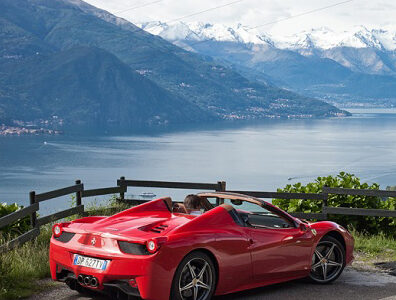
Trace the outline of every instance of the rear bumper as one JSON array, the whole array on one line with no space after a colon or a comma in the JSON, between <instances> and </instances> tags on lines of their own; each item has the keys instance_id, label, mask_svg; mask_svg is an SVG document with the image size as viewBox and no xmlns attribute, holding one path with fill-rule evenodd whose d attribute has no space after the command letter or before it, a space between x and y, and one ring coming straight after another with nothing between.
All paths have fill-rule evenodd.
<instances>
[{"instance_id":1,"label":"rear bumper","mask_svg":"<svg viewBox=\"0 0 396 300\"><path fill-rule=\"evenodd\" d=\"M68 284L72 289L76 289L80 286L105 292L121 292L127 295L136 296L149 300L168 300L169 296L171 281L169 284L165 278L170 275L165 273L158 262L157 254L151 255L131 255L122 253L118 248L108 249L94 249L91 247L83 247L72 242L64 243L57 241L52 238L50 248L50 266L52 279L56 281L62 281ZM109 260L105 270L100 270L79 266L73 264L75 254ZM97 286L93 286L81 284L77 280L79 275L86 276L97 279ZM129 280L135 280L136 284L130 285ZM162 286L162 290L157 287Z\"/></svg>"},{"instance_id":2,"label":"rear bumper","mask_svg":"<svg viewBox=\"0 0 396 300\"><path fill-rule=\"evenodd\" d=\"M121 293L128 296L141 297L140 293L137 287L133 287L129 284L128 280L115 280L107 283L103 283L103 287L102 291L111 297L111 299L119 299ZM63 271L57 273L57 280L65 283L73 290L79 290L80 287L86 287L85 285L80 283L75 274L65 269L61 270Z\"/></svg>"}]
</instances>

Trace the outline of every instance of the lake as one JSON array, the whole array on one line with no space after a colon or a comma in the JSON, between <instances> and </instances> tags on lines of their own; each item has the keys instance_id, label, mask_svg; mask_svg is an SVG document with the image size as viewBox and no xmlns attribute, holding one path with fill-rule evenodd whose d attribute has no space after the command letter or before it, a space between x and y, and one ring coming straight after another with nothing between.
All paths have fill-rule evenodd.
<instances>
[{"instance_id":1,"label":"lake","mask_svg":"<svg viewBox=\"0 0 396 300\"><path fill-rule=\"evenodd\" d=\"M94 188L115 186L117 178L124 176L129 179L204 182L226 181L229 189L273 191L290 183L313 181L318 176L324 176L342 171L352 172L364 181L380 183L383 189L388 185L396 185L396 110L354 110L352 117L337 119L303 120L268 120L257 122L225 124L205 126L176 131L139 134L90 134L77 132L56 136L38 136L0 137L0 201L9 203L14 202L27 206L29 190L34 190L38 193L70 185L77 179L81 179L86 188ZM188 191L142 188L129 188L128 194L139 194L143 192L151 192L159 196L170 195L181 200ZM52 200L40 205L42 215L70 206L70 196L65 199Z\"/></svg>"}]
</instances>

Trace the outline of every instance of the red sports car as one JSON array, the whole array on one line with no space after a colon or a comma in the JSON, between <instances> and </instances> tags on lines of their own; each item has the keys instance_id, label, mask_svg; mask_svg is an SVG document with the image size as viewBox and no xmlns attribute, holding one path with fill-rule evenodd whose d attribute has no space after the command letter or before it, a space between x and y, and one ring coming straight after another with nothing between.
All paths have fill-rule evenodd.
<instances>
[{"instance_id":1,"label":"red sports car","mask_svg":"<svg viewBox=\"0 0 396 300\"><path fill-rule=\"evenodd\" d=\"M182 204L173 204L171 198L161 198L129 209L109 217L88 217L73 221L54 225L50 249L50 263L52 279L65 282L70 288L83 292L90 288L110 293L113 298L126 298L136 296L146 299L157 300L201 300L210 299L214 295L221 295L295 279L307 277L318 283L328 283L338 278L346 265L353 260L354 239L342 226L328 221L311 223L295 218L271 204L260 199L235 193L221 192L197 194L202 198L202 210L200 215L190 215ZM222 204L216 207L211 204L216 199L221 199Z\"/></svg>"}]
</instances>

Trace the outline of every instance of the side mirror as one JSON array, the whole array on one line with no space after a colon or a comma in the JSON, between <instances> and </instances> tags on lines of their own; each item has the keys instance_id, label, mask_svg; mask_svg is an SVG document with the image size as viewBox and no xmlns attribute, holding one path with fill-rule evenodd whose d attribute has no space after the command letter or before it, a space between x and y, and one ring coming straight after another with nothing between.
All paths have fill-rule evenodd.
<instances>
[{"instance_id":1,"label":"side mirror","mask_svg":"<svg viewBox=\"0 0 396 300\"><path fill-rule=\"evenodd\" d=\"M299 227L302 232L304 232L308 231L308 226L306 224L302 223L300 223Z\"/></svg>"}]
</instances>

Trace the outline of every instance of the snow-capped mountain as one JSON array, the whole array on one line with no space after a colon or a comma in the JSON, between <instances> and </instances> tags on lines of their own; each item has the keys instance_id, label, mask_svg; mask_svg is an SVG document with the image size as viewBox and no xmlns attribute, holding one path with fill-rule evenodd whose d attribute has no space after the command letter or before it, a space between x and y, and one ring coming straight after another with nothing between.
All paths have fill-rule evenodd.
<instances>
[{"instance_id":1,"label":"snow-capped mountain","mask_svg":"<svg viewBox=\"0 0 396 300\"><path fill-rule=\"evenodd\" d=\"M224 49L225 45L218 44L227 44L227 53L242 54L249 52L254 62L261 61L275 60L282 52L278 52L274 58L274 50L292 51L306 57L315 57L323 59L330 59L353 71L371 74L396 74L396 28L370 29L363 26L358 26L348 31L338 32L326 27L314 29L289 36L274 36L240 24L233 26L228 26L221 24L212 24L197 22L188 23L176 22L168 24L160 22L151 22L138 25L143 29L153 34L161 37L187 50L221 58L225 54L219 51L219 47ZM217 47L208 47L209 44ZM235 49L230 49L233 44Z\"/></svg>"},{"instance_id":2,"label":"snow-capped mountain","mask_svg":"<svg viewBox=\"0 0 396 300\"><path fill-rule=\"evenodd\" d=\"M158 35L170 41L179 41L183 40L194 41L199 41L210 40L222 42L234 42L248 44L256 44L261 45L266 44L274 46L280 49L309 49L313 48L325 50L340 47L363 48L373 48L384 51L392 51L396 50L396 29L368 29L363 26L358 26L348 31L334 31L326 27L304 31L294 35L288 36L274 36L267 33L260 32L256 29L252 29L241 24L234 26L228 26L221 24L213 24L198 22L185 23L181 22L170 23L170 24L159 22L147 22L139 25L145 30L155 35Z\"/></svg>"},{"instance_id":3,"label":"snow-capped mountain","mask_svg":"<svg viewBox=\"0 0 396 300\"><path fill-rule=\"evenodd\" d=\"M158 35L170 41L175 41L186 40L199 42L197 41L211 40L225 42L234 42L248 44L272 44L272 39L268 35L260 33L240 24L234 27L230 27L222 24L213 24L198 22L193 22L189 23L179 22L169 24L160 22L150 22L141 24L140 27L149 32L155 35Z\"/></svg>"},{"instance_id":4,"label":"snow-capped mountain","mask_svg":"<svg viewBox=\"0 0 396 300\"><path fill-rule=\"evenodd\" d=\"M379 50L392 51L396 49L396 30L395 32L374 29L370 30L362 26L358 26L349 31L337 32L325 27L302 32L292 36L280 37L276 43L279 48L296 49L316 48L326 50L333 48L343 47L358 48L375 48Z\"/></svg>"},{"instance_id":5,"label":"snow-capped mountain","mask_svg":"<svg viewBox=\"0 0 396 300\"><path fill-rule=\"evenodd\" d=\"M255 80L259 79L317 97L344 99L395 99L396 104L396 27L390 27L378 29L371 29L361 26L340 32L324 27L302 32L289 36L276 36L239 24L235 26L228 26L220 24L172 22L168 24L159 22L150 22L137 25L145 30L161 37L187 50L212 57L225 64L229 64L247 76Z\"/></svg>"}]
</instances>

